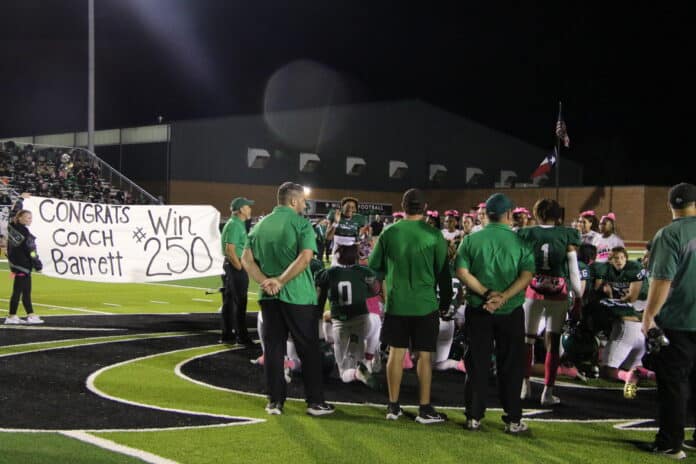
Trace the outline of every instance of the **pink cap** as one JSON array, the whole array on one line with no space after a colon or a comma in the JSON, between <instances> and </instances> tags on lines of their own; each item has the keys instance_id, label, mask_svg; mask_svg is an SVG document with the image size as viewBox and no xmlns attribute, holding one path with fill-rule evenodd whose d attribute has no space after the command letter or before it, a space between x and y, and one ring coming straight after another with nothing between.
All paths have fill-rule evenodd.
<instances>
[{"instance_id":1,"label":"pink cap","mask_svg":"<svg viewBox=\"0 0 696 464\"><path fill-rule=\"evenodd\" d=\"M392 215L392 217L397 218L397 217L402 218L406 217L404 212L394 212Z\"/></svg>"},{"instance_id":2,"label":"pink cap","mask_svg":"<svg viewBox=\"0 0 696 464\"><path fill-rule=\"evenodd\" d=\"M456 210L448 210L445 212L445 216L449 216L458 217L460 216L460 213Z\"/></svg>"},{"instance_id":3,"label":"pink cap","mask_svg":"<svg viewBox=\"0 0 696 464\"><path fill-rule=\"evenodd\" d=\"M596 216L596 214L594 210L587 210L580 213L580 217L593 216L597 217Z\"/></svg>"},{"instance_id":4,"label":"pink cap","mask_svg":"<svg viewBox=\"0 0 696 464\"><path fill-rule=\"evenodd\" d=\"M613 212L609 212L608 214L601 217L600 222L606 220L604 219L609 219L615 222L616 218L615 214Z\"/></svg>"}]
</instances>

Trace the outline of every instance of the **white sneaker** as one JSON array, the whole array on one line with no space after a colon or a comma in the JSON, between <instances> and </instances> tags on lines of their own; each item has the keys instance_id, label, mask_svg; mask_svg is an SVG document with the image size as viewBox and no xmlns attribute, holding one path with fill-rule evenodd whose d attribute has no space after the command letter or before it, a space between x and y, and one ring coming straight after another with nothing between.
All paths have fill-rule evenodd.
<instances>
[{"instance_id":1,"label":"white sneaker","mask_svg":"<svg viewBox=\"0 0 696 464\"><path fill-rule=\"evenodd\" d=\"M27 324L43 324L44 322L39 316L34 314L31 314L27 316L26 321Z\"/></svg>"},{"instance_id":2,"label":"white sneaker","mask_svg":"<svg viewBox=\"0 0 696 464\"><path fill-rule=\"evenodd\" d=\"M505 424L505 432L508 433L512 434L516 434L528 431L529 429L526 423L525 423L521 421L520 422L514 423L510 422Z\"/></svg>"},{"instance_id":3,"label":"white sneaker","mask_svg":"<svg viewBox=\"0 0 696 464\"><path fill-rule=\"evenodd\" d=\"M520 395L520 399L524 400L533 398L532 397L531 385L531 381L528 378L524 378L526 379L523 379L521 391Z\"/></svg>"},{"instance_id":4,"label":"white sneaker","mask_svg":"<svg viewBox=\"0 0 696 464\"><path fill-rule=\"evenodd\" d=\"M12 316L7 316L5 319L4 324L11 324L16 325L25 323L25 321L20 318L16 315L10 315Z\"/></svg>"},{"instance_id":5,"label":"white sneaker","mask_svg":"<svg viewBox=\"0 0 696 464\"><path fill-rule=\"evenodd\" d=\"M476 431L480 430L481 426L481 425L480 421L473 419L467 419L465 426L466 429L472 431Z\"/></svg>"},{"instance_id":6,"label":"white sneaker","mask_svg":"<svg viewBox=\"0 0 696 464\"><path fill-rule=\"evenodd\" d=\"M559 398L553 395L553 387L545 387L542 394L540 403L544 406L550 406L559 404L561 402Z\"/></svg>"}]
</instances>

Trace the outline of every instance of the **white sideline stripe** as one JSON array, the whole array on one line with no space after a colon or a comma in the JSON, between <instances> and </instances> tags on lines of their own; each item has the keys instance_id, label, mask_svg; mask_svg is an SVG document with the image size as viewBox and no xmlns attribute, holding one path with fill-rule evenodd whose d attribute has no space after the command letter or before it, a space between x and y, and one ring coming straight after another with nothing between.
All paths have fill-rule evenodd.
<instances>
[{"instance_id":1,"label":"white sideline stripe","mask_svg":"<svg viewBox=\"0 0 696 464\"><path fill-rule=\"evenodd\" d=\"M206 299L196 298L192 298L192 301L203 302L211 302L214 300Z\"/></svg>"},{"instance_id":2,"label":"white sideline stripe","mask_svg":"<svg viewBox=\"0 0 696 464\"><path fill-rule=\"evenodd\" d=\"M162 304L170 304L169 302L154 300L150 300L151 303Z\"/></svg>"},{"instance_id":3,"label":"white sideline stripe","mask_svg":"<svg viewBox=\"0 0 696 464\"><path fill-rule=\"evenodd\" d=\"M194 411L175 408L169 408L151 405L132 401L110 395L102 391L96 387L95 382L96 378L105 372L109 370L145 360L169 355L194 349L201 349L219 345L209 345L192 348L187 348L150 355L125 361L104 367L92 373L86 380L86 386L89 391L105 399L124 404L162 411L174 412L183 414L239 420L244 422L238 422L222 424L216 424L213 426L227 426L248 425L265 422L265 419L252 418L240 416L233 416L222 414ZM187 429L192 427L181 427L175 429ZM167 428L168 431L176 428ZM157 430L166 430L162 428Z\"/></svg>"},{"instance_id":4,"label":"white sideline stripe","mask_svg":"<svg viewBox=\"0 0 696 464\"><path fill-rule=\"evenodd\" d=\"M132 284L139 285L137 284L143 285L160 286L178 288L186 289L197 290L209 291L214 289L204 287L186 286L184 285L168 284L152 282L140 282L138 283L130 283ZM253 295L258 296L258 292L253 292L249 291L247 295ZM10 272L9 269L0 269L0 272ZM0 260L0 263L4 261ZM72 280L71 278L66 280ZM6 260L4 262L8 262Z\"/></svg>"},{"instance_id":5,"label":"white sideline stripe","mask_svg":"<svg viewBox=\"0 0 696 464\"><path fill-rule=\"evenodd\" d=\"M147 463L154 464L178 464L177 462L142 450L122 445L110 440L92 435L88 433L80 431L69 431L60 433L63 435L89 444L103 449L129 456L137 458Z\"/></svg>"},{"instance_id":6,"label":"white sideline stripe","mask_svg":"<svg viewBox=\"0 0 696 464\"><path fill-rule=\"evenodd\" d=\"M99 314L114 314L108 312L93 310L82 308L69 307L54 305L44 304L33 302L33 305L36 306L47 307L49 310L54 309L63 309L76 311L83 312ZM7 299L0 298L0 301L5 302L9 302L9 300Z\"/></svg>"},{"instance_id":7,"label":"white sideline stripe","mask_svg":"<svg viewBox=\"0 0 696 464\"><path fill-rule=\"evenodd\" d=\"M42 325L27 324L17 325L0 324L0 329L19 330L32 330L55 331L80 331L89 332L93 331L97 332L102 331L125 331L128 329L116 328L96 328L74 327L57 327ZM50 340L43 342L37 342L40 343L46 343L58 340ZM0 348L4 348L1 345Z\"/></svg>"},{"instance_id":8,"label":"white sideline stripe","mask_svg":"<svg viewBox=\"0 0 696 464\"><path fill-rule=\"evenodd\" d=\"M119 304L112 303L108 303L104 302L103 305L115 307L121 307L121 305Z\"/></svg>"},{"instance_id":9,"label":"white sideline stripe","mask_svg":"<svg viewBox=\"0 0 696 464\"><path fill-rule=\"evenodd\" d=\"M181 332L166 335L146 334L135 335L131 337L117 340L97 340L93 342L83 343L76 343L67 345L53 346L34 350L0 354L0 358L40 352L46 351L79 347L83 347L109 343L115 343L135 341L150 339L167 338L186 336L193 336L202 335L199 333ZM33 342L22 344L0 346L0 350L8 348L13 348L52 343L75 342L80 341L85 339L68 339L66 340L58 340L37 342Z\"/></svg>"}]
</instances>

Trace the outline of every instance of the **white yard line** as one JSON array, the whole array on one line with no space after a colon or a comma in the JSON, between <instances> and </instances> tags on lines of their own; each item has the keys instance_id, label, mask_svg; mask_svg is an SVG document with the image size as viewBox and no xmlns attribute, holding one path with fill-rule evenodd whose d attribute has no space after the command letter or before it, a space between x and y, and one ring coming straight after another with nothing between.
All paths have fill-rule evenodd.
<instances>
[{"instance_id":1,"label":"white yard line","mask_svg":"<svg viewBox=\"0 0 696 464\"><path fill-rule=\"evenodd\" d=\"M192 301L203 302L213 302L213 300L207 299L196 298L192 298Z\"/></svg>"},{"instance_id":2,"label":"white yard line","mask_svg":"<svg viewBox=\"0 0 696 464\"><path fill-rule=\"evenodd\" d=\"M169 302L154 300L150 300L150 303L163 304L170 304Z\"/></svg>"},{"instance_id":3,"label":"white yard line","mask_svg":"<svg viewBox=\"0 0 696 464\"><path fill-rule=\"evenodd\" d=\"M177 462L139 449L119 444L113 441L103 438L81 431L67 431L60 434L89 444L103 449L129 456L139 459L147 463L154 464L177 464Z\"/></svg>"},{"instance_id":4,"label":"white yard line","mask_svg":"<svg viewBox=\"0 0 696 464\"><path fill-rule=\"evenodd\" d=\"M114 313L94 310L91 310L84 308L69 307L54 305L44 304L33 302L33 306L45 307L49 309L49 310L54 309L60 309L76 311L81 312L110 315ZM0 301L5 302L9 302L9 300L0 298Z\"/></svg>"},{"instance_id":5,"label":"white yard line","mask_svg":"<svg viewBox=\"0 0 696 464\"><path fill-rule=\"evenodd\" d=\"M119 304L112 303L108 303L104 302L103 305L115 307L121 307L121 305Z\"/></svg>"}]
</instances>

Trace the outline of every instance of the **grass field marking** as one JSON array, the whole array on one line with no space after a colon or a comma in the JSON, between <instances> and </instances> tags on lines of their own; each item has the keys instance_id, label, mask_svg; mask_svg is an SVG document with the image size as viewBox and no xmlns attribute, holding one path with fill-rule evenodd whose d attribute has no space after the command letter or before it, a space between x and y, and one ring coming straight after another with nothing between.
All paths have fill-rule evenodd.
<instances>
[{"instance_id":1,"label":"grass field marking","mask_svg":"<svg viewBox=\"0 0 696 464\"><path fill-rule=\"evenodd\" d=\"M46 351L96 345L108 343L114 343L135 341L149 339L168 338L184 336L196 336L202 334L193 332L171 332L169 333L156 333L118 336L96 337L91 337L79 339L56 340L52 341L33 342L22 344L0 346L0 358ZM15 348L25 348L34 345L51 345L51 343L58 346L49 346L42 348L24 350L8 353L1 353L5 350ZM63 343L69 343L64 346Z\"/></svg>"},{"instance_id":2,"label":"grass field marking","mask_svg":"<svg viewBox=\"0 0 696 464\"><path fill-rule=\"evenodd\" d=\"M60 434L103 449L132 457L139 459L150 464L178 464L177 462L142 450L119 444L110 440L92 435L88 433L80 431L67 431Z\"/></svg>"},{"instance_id":3,"label":"grass field marking","mask_svg":"<svg viewBox=\"0 0 696 464\"><path fill-rule=\"evenodd\" d=\"M49 310L54 308L59 309L71 310L80 312L84 312L98 314L105 314L110 315L114 313L87 309L83 308L67 307L55 305L51 305L32 302L33 306L47 307ZM0 301L5 302L9 302L9 299L0 298Z\"/></svg>"},{"instance_id":4,"label":"grass field marking","mask_svg":"<svg viewBox=\"0 0 696 464\"><path fill-rule=\"evenodd\" d=\"M169 356L175 354L187 351L211 348L217 348L216 352L231 350L228 348L222 348L218 345L209 345L192 348L187 348L149 355L106 366L92 373L86 380L86 388L93 393L108 400L124 404L151 409L163 411L180 413L184 414L236 420L241 421L239 422L220 424L216 426L227 426L248 425L266 422L266 420L262 419L205 412L193 411L175 408L167 408L133 401L111 395L99 389L95 384L97 378L103 373L129 364L136 363L159 357ZM242 349L242 347L231 349ZM182 427L185 429L191 427Z\"/></svg>"},{"instance_id":5,"label":"grass field marking","mask_svg":"<svg viewBox=\"0 0 696 464\"><path fill-rule=\"evenodd\" d=\"M161 304L170 304L169 302L163 301L154 300L150 300L150 303Z\"/></svg>"},{"instance_id":6,"label":"grass field marking","mask_svg":"<svg viewBox=\"0 0 696 464\"><path fill-rule=\"evenodd\" d=\"M23 323L25 324L16 325L0 324L0 330L28 330L51 331L81 331L88 332L95 331L93 332L108 331L125 331L129 329L121 328L96 328L74 327L56 327Z\"/></svg>"},{"instance_id":7,"label":"grass field marking","mask_svg":"<svg viewBox=\"0 0 696 464\"><path fill-rule=\"evenodd\" d=\"M567 382L560 381L556 380L555 385L566 388L574 388L581 389L598 390L623 391L624 386L618 386L614 387L608 386L601 386L585 385ZM530 377L530 380L535 383L544 384L544 379L539 377ZM649 391L656 390L656 387L640 387L639 385L638 391Z\"/></svg>"},{"instance_id":8,"label":"grass field marking","mask_svg":"<svg viewBox=\"0 0 696 464\"><path fill-rule=\"evenodd\" d=\"M104 302L103 305L115 307L121 307L121 305L120 304L110 303Z\"/></svg>"},{"instance_id":9,"label":"grass field marking","mask_svg":"<svg viewBox=\"0 0 696 464\"><path fill-rule=\"evenodd\" d=\"M192 298L192 301L203 302L212 302L214 301L210 299Z\"/></svg>"}]
</instances>

